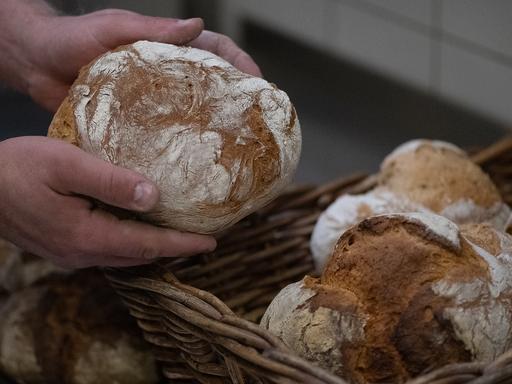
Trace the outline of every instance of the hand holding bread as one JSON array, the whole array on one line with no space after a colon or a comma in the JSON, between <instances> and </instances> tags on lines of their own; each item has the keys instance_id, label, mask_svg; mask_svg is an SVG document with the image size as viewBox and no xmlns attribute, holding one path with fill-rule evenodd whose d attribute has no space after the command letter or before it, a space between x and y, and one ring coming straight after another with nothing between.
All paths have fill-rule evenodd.
<instances>
[{"instance_id":1,"label":"hand holding bread","mask_svg":"<svg viewBox=\"0 0 512 384\"><path fill-rule=\"evenodd\" d=\"M265 80L242 73L220 58L206 51L157 43L139 42L104 55L83 69L50 125L49 135L79 146L82 150L62 142L39 138L18 138L1 143L1 157L24 160L6 162L12 170L1 174L5 198L0 204L0 214L11 221L0 220L3 235L27 250L69 267L85 267L93 265L126 266L147 263L159 257L183 256L212 250L216 246L214 238L179 232L183 231L209 234L221 231L272 200L291 180L299 159L301 140L299 123L293 107L286 94ZM125 209L158 227L138 221L121 219L103 209L105 205ZM45 232L31 230L34 222L44 226ZM17 192L12 194L11 185L18 185ZM34 153L27 159L23 153ZM33 173L32 169L45 169ZM34 211L34 204L41 208Z\"/></svg>"},{"instance_id":2,"label":"hand holding bread","mask_svg":"<svg viewBox=\"0 0 512 384\"><path fill-rule=\"evenodd\" d=\"M210 250L216 245L214 239L182 234L127 221L121 222L114 217L93 209L89 198L103 199L104 203L140 211L152 208L158 198L156 187L143 176L98 161L62 144L34 138L19 138L0 143L1 161L4 166L0 179L4 183L0 189L0 233L19 245L69 267L83 267L91 265L124 265L141 264L160 256L178 256ZM129 44L141 39L178 44L189 44L199 48L212 50L242 70L257 76L262 75L253 60L226 36L203 30L204 26L201 19L180 20L145 16L124 10L104 10L80 16L60 16L43 0L26 1L4 0L0 7L0 30L4 36L0 61L0 78L7 84L29 95L45 108L55 111L66 95L80 68L98 56L122 44ZM134 201L134 182L147 180L146 188L138 188L138 203ZM148 190L148 197L141 207L140 194ZM131 237L132 243L121 240Z\"/></svg>"},{"instance_id":3,"label":"hand holding bread","mask_svg":"<svg viewBox=\"0 0 512 384\"><path fill-rule=\"evenodd\" d=\"M68 268L80 268L96 265L126 266L148 263L158 257L183 256L211 250L215 247L215 240L209 237L183 233L129 220L122 220L94 206L84 195L92 196L119 206L140 211L150 209L159 198L156 186L143 203L135 200L135 190L138 183L150 181L137 173L116 167L92 156L66 143L40 137L23 137L0 142L0 161L4 166L0 176L0 230L3 236L24 249Z\"/></svg>"}]
</instances>

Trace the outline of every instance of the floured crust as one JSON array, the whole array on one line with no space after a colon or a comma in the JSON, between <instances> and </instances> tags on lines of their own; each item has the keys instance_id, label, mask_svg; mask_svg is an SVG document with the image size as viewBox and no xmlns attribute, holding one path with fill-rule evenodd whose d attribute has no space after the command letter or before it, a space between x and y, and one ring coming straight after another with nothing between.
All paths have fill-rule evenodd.
<instances>
[{"instance_id":1,"label":"floured crust","mask_svg":"<svg viewBox=\"0 0 512 384\"><path fill-rule=\"evenodd\" d=\"M436 311L449 304L449 300L436 300L429 288L433 281L438 281L444 278L448 272L459 281L470 281L476 278L486 278L486 267L469 245L460 239L458 229L454 224L439 216L423 215L397 215L369 218L344 234L336 246L334 253L322 276L322 284L352 292L362 303L369 317L368 324L365 330L365 339L356 353L359 357L350 369L362 373L361 382L380 382L389 377L402 380L419 373L435 360L437 366L456 361L459 356L469 356L463 343L455 341L437 346L437 352L449 361L436 360L435 356L416 356L421 352L415 345L394 334L414 334L417 339L425 339L433 329L439 329L446 333L447 324L429 323L424 319L421 327L402 316L416 316L434 302L438 303ZM414 367L409 367L403 359L415 355ZM423 301L421 306L413 301L415 297Z\"/></svg>"},{"instance_id":2,"label":"floured crust","mask_svg":"<svg viewBox=\"0 0 512 384\"><path fill-rule=\"evenodd\" d=\"M17 301L11 297L6 302L4 306L0 308L2 312L0 318L0 367L2 371L15 378L25 380L28 382L44 382L44 375L35 352L32 333L29 329L29 325L22 320L28 315L35 306L45 291L32 289L26 292L23 296L23 300Z\"/></svg>"},{"instance_id":3,"label":"floured crust","mask_svg":"<svg viewBox=\"0 0 512 384\"><path fill-rule=\"evenodd\" d=\"M387 158L382 164L379 184L398 194L402 195L413 201L421 204L435 212L441 213L449 206L462 201L467 201L483 208L492 208L495 204L503 203L497 189L488 176L460 150L453 146L446 143L441 145L437 142L422 141L416 142L409 146L405 145Z\"/></svg>"},{"instance_id":4,"label":"floured crust","mask_svg":"<svg viewBox=\"0 0 512 384\"><path fill-rule=\"evenodd\" d=\"M351 356L345 352L363 341L366 321L365 315L359 312L357 300L350 292L335 290L318 284L318 280L307 277L304 280L290 285L285 288L275 297L261 321L263 326L281 339L291 348L301 356L305 357L323 367L337 373L343 372L347 373L346 360ZM353 380L356 378L346 374L345 377Z\"/></svg>"},{"instance_id":5,"label":"floured crust","mask_svg":"<svg viewBox=\"0 0 512 384\"><path fill-rule=\"evenodd\" d=\"M307 278L276 298L266 312L262 325L278 335L291 347L301 355L331 369L335 373L356 383L403 382L425 370L452 363L476 360L489 362L512 347L512 238L487 224L466 225L461 228L443 217L425 213L383 215L372 217L349 229L342 235L320 279ZM335 345L325 354L312 353L309 345L322 345L328 341L321 339L335 333ZM350 343L343 341L352 334L355 324L364 324L362 331ZM318 328L326 328L319 336L320 340L305 339L304 335ZM330 323L332 319L353 319L348 323ZM316 321L296 322L292 320L305 317ZM306 316L301 310L310 312Z\"/></svg>"},{"instance_id":6,"label":"floured crust","mask_svg":"<svg viewBox=\"0 0 512 384\"><path fill-rule=\"evenodd\" d=\"M82 149L114 164L138 171L153 180L160 187L161 201L157 208L143 218L160 224L182 230L204 233L218 232L269 202L290 182L299 160L301 142L300 127L295 111L286 94L264 80L242 73L220 58L208 52L165 44L141 41L131 45L121 47L103 56L83 69L70 91L69 96L59 110L50 129L50 136L71 139L76 131L76 140Z\"/></svg>"},{"instance_id":7,"label":"floured crust","mask_svg":"<svg viewBox=\"0 0 512 384\"><path fill-rule=\"evenodd\" d=\"M397 159L403 155L416 152L419 148L427 146L430 147L434 150L439 152L446 151L450 152L457 153L463 156L466 156L465 152L458 147L450 143L442 141L437 140L419 139L413 139L402 144L397 147L388 155L384 159L382 163L382 167L386 167Z\"/></svg>"},{"instance_id":8,"label":"floured crust","mask_svg":"<svg viewBox=\"0 0 512 384\"><path fill-rule=\"evenodd\" d=\"M502 236L507 236L505 235L500 235L490 224L486 223L476 223L472 224L466 224L461 226L461 233L467 240L476 245L487 250L487 251L496 256L503 252Z\"/></svg>"},{"instance_id":9,"label":"floured crust","mask_svg":"<svg viewBox=\"0 0 512 384\"><path fill-rule=\"evenodd\" d=\"M393 193L381 188L369 192L365 194L355 195L344 195L340 197L324 211L316 223L311 239L311 249L317 273L321 273L333 251L336 243L340 237L346 230L355 225L364 219L371 216L395 212L427 211L425 208L406 199L398 197Z\"/></svg>"}]
</instances>

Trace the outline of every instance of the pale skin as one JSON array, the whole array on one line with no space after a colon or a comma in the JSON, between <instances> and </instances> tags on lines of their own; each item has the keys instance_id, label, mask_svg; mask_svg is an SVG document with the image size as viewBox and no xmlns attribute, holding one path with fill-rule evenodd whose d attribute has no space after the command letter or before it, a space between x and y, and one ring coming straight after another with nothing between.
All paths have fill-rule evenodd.
<instances>
[{"instance_id":1,"label":"pale skin","mask_svg":"<svg viewBox=\"0 0 512 384\"><path fill-rule=\"evenodd\" d=\"M159 191L155 184L138 173L106 163L69 144L43 137L19 137L0 142L0 236L33 253L49 259L62 266L73 268L96 266L128 266L148 263L160 257L186 256L212 250L217 246L214 237L180 232L130 220L122 220L98 208L91 201L95 199L114 206L140 212L151 210L159 201ZM202 19L178 20L143 16L129 11L109 9L80 16L59 16L42 0L2 0L0 6L0 81L31 96L35 102L52 111L57 109L81 67L99 55L120 45L145 40L192 46L214 52L243 71L257 76L261 75L259 68L249 56L225 36L204 30Z\"/></svg>"}]
</instances>

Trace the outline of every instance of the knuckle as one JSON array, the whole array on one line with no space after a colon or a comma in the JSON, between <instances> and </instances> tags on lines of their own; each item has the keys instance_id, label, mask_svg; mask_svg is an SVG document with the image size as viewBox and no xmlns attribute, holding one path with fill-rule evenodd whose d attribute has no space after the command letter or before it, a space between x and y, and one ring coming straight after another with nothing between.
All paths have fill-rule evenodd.
<instances>
[{"instance_id":1,"label":"knuckle","mask_svg":"<svg viewBox=\"0 0 512 384\"><path fill-rule=\"evenodd\" d=\"M86 223L77 222L77 224L72 226L67 232L67 239L64 243L67 245L65 250L66 258L72 260L74 264L80 267L87 266L89 260L95 256L98 252L96 241L92 241L95 237L94 231L92 231Z\"/></svg>"},{"instance_id":2,"label":"knuckle","mask_svg":"<svg viewBox=\"0 0 512 384\"><path fill-rule=\"evenodd\" d=\"M159 252L158 251L155 247L147 245L144 245L136 249L134 253L134 257L138 258L138 259L150 261L155 259L159 256Z\"/></svg>"},{"instance_id":3,"label":"knuckle","mask_svg":"<svg viewBox=\"0 0 512 384\"><path fill-rule=\"evenodd\" d=\"M115 173L113 169L108 169L103 175L100 182L101 183L100 187L104 196L109 196L114 197L115 195L116 181L116 177Z\"/></svg>"},{"instance_id":4,"label":"knuckle","mask_svg":"<svg viewBox=\"0 0 512 384\"><path fill-rule=\"evenodd\" d=\"M219 50L225 50L231 48L234 44L233 40L229 37L224 35L219 35L218 38L218 46Z\"/></svg>"},{"instance_id":5,"label":"knuckle","mask_svg":"<svg viewBox=\"0 0 512 384\"><path fill-rule=\"evenodd\" d=\"M50 156L47 156L46 160L48 161L48 167L47 165L46 170L48 177L49 181L55 184L60 185L64 185L68 183L67 167L62 166L63 162L60 152L55 154Z\"/></svg>"},{"instance_id":6,"label":"knuckle","mask_svg":"<svg viewBox=\"0 0 512 384\"><path fill-rule=\"evenodd\" d=\"M228 44L233 43L233 41L229 36L221 34L219 34L218 37L220 42L224 44Z\"/></svg>"},{"instance_id":7,"label":"knuckle","mask_svg":"<svg viewBox=\"0 0 512 384\"><path fill-rule=\"evenodd\" d=\"M241 51L236 52L233 59L233 64L238 64L242 61L247 59L248 55L244 52L240 50Z\"/></svg>"},{"instance_id":8,"label":"knuckle","mask_svg":"<svg viewBox=\"0 0 512 384\"><path fill-rule=\"evenodd\" d=\"M93 265L92 261L98 253L95 240L93 241L97 236L94 230L89 223L86 217L79 215L74 217L74 222L65 219L66 225L62 225L56 230L52 232L57 234L47 241L48 242L53 261L60 266L69 269L84 268Z\"/></svg>"},{"instance_id":9,"label":"knuckle","mask_svg":"<svg viewBox=\"0 0 512 384\"><path fill-rule=\"evenodd\" d=\"M80 176L71 171L77 169L81 170L80 164L81 160L74 147L70 147L62 145L59 149L50 153L45 153L45 162L46 160L45 174L51 184L66 191L67 191L74 187L74 183L76 183L76 176Z\"/></svg>"}]
</instances>

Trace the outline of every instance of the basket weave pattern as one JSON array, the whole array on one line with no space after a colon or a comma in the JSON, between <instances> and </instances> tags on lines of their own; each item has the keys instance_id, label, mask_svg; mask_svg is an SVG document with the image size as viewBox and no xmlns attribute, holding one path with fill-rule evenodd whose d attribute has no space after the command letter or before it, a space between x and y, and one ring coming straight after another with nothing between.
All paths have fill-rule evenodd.
<instances>
[{"instance_id":1,"label":"basket weave pattern","mask_svg":"<svg viewBox=\"0 0 512 384\"><path fill-rule=\"evenodd\" d=\"M345 384L345 381L295 355L278 339L257 325L270 302L283 287L314 272L309 247L309 239L316 221L323 210L341 194L365 192L375 186L375 177L361 174L337 180L322 186L297 187L285 193L269 206L245 219L219 238L219 248L213 253L158 263L147 267L126 269L107 269L105 273L136 319L147 341L154 346L155 356L161 364L164 376L174 383L278 383ZM454 364L425 374L412 380L407 384L489 384L512 383L512 350L490 364L474 363ZM512 205L512 139L507 138L472 156L489 173L499 188L506 202Z\"/></svg>"}]
</instances>

